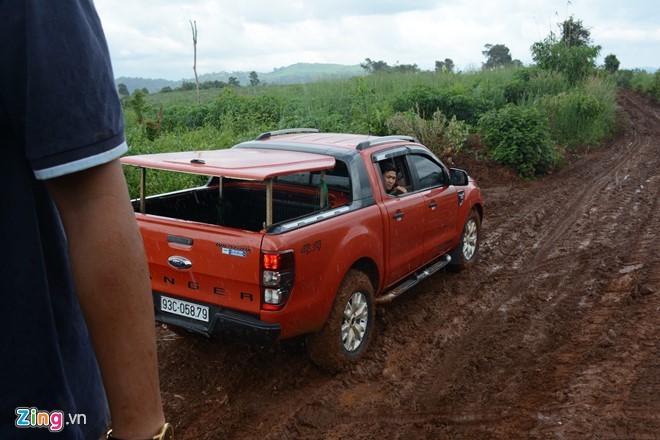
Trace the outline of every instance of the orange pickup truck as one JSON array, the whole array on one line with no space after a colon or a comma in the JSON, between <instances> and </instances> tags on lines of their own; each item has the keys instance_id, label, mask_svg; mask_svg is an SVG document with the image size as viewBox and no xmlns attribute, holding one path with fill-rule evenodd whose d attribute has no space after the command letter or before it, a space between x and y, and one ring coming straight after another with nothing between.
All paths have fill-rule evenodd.
<instances>
[{"instance_id":1,"label":"orange pickup truck","mask_svg":"<svg viewBox=\"0 0 660 440\"><path fill-rule=\"evenodd\" d=\"M477 256L484 203L477 184L462 170L448 168L413 137L321 133L313 129L289 129L261 134L257 139L222 150L153 154L123 157L122 163L141 168L141 194L133 203L148 259L157 321L205 335L232 332L275 340L306 334L309 355L316 364L333 371L357 361L365 351L373 334L375 303L388 302L443 267L460 269L472 266ZM147 171L153 169L204 176L205 185L147 197ZM396 178L395 191L389 190L383 175L389 173Z\"/></svg>"}]
</instances>

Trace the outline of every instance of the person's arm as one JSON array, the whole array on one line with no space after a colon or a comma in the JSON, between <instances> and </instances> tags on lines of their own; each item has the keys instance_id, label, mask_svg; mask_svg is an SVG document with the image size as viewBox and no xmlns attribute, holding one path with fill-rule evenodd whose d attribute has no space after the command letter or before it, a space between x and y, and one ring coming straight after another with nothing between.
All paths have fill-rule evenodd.
<instances>
[{"instance_id":1,"label":"person's arm","mask_svg":"<svg viewBox=\"0 0 660 440\"><path fill-rule=\"evenodd\" d=\"M69 175L46 181L47 187L59 210L66 233L74 280L80 304L88 326L108 397L114 436L123 439L150 439L164 424L159 384L153 306L147 264L142 242L131 205L123 172L118 159L109 163Z\"/></svg>"}]
</instances>

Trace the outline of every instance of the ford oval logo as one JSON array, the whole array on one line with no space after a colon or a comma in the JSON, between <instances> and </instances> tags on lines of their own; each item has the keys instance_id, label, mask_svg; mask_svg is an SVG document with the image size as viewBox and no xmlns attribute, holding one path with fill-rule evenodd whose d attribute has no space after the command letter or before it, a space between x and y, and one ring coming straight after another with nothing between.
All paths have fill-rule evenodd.
<instances>
[{"instance_id":1,"label":"ford oval logo","mask_svg":"<svg viewBox=\"0 0 660 440\"><path fill-rule=\"evenodd\" d=\"M189 269L192 267L192 263L186 258L179 256L172 256L168 258L168 263L173 267L180 270Z\"/></svg>"}]
</instances>

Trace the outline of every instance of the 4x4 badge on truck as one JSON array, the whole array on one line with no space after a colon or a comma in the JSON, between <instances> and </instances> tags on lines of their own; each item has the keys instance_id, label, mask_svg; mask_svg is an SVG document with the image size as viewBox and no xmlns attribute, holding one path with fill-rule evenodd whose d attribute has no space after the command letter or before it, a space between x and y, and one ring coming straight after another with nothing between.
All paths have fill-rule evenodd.
<instances>
[{"instance_id":1,"label":"4x4 badge on truck","mask_svg":"<svg viewBox=\"0 0 660 440\"><path fill-rule=\"evenodd\" d=\"M172 256L168 258L168 263L173 267L180 270L189 269L192 267L192 263L186 258L179 256Z\"/></svg>"}]
</instances>

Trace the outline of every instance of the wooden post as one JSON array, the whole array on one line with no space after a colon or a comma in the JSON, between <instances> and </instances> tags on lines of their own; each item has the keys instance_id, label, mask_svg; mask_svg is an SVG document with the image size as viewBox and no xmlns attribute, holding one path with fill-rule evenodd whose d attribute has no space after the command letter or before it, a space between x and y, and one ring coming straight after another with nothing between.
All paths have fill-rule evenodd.
<instances>
[{"instance_id":1,"label":"wooden post","mask_svg":"<svg viewBox=\"0 0 660 440\"><path fill-rule=\"evenodd\" d=\"M325 170L321 170L320 175L320 208L323 209L326 207L326 203L328 198L328 190L327 185L325 182Z\"/></svg>"},{"instance_id":2,"label":"wooden post","mask_svg":"<svg viewBox=\"0 0 660 440\"><path fill-rule=\"evenodd\" d=\"M140 166L140 213L145 215L146 209L146 168Z\"/></svg>"},{"instance_id":3,"label":"wooden post","mask_svg":"<svg viewBox=\"0 0 660 440\"><path fill-rule=\"evenodd\" d=\"M273 182L271 178L266 181L266 227L269 227L273 222Z\"/></svg>"}]
</instances>

